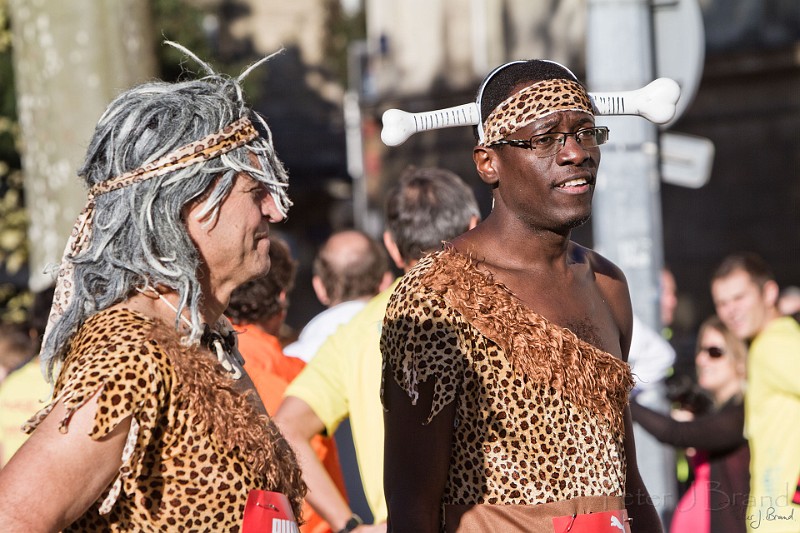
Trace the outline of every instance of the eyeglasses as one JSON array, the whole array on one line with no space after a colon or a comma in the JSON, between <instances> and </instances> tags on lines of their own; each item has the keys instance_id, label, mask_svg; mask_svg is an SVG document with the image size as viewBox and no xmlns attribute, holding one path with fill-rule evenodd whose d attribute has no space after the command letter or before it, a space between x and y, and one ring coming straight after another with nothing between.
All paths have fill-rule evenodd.
<instances>
[{"instance_id":1,"label":"eyeglasses","mask_svg":"<svg viewBox=\"0 0 800 533\"><path fill-rule=\"evenodd\" d=\"M706 347L701 347L698 353L706 352L710 358L715 359L722 357L727 352L723 348L716 346L710 346Z\"/></svg>"},{"instance_id":2,"label":"eyeglasses","mask_svg":"<svg viewBox=\"0 0 800 533\"><path fill-rule=\"evenodd\" d=\"M528 140L512 139L507 139L495 142L489 146L506 145L533 150L534 155L540 158L549 157L558 153L565 145L567 137L573 136L580 145L585 149L593 149L607 142L609 137L609 129L606 127L593 127L579 130L573 133L561 132L550 132L542 134L534 135Z\"/></svg>"}]
</instances>

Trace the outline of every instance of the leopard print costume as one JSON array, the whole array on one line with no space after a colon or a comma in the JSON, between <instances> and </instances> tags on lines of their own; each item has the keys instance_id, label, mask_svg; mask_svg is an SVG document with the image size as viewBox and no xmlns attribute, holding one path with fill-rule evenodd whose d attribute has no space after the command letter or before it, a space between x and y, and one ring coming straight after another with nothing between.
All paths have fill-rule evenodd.
<instances>
[{"instance_id":1,"label":"leopard print costume","mask_svg":"<svg viewBox=\"0 0 800 533\"><path fill-rule=\"evenodd\" d=\"M381 343L384 360L384 379L394 379L416 404L419 384L434 378L434 395L428 422L453 401L456 407L450 467L442 502L443 506L480 504L533 505L594 496L620 497L625 495L626 468L623 413L633 381L627 363L581 340L570 331L555 325L528 309L503 285L492 280L470 258L450 247L422 259L401 281L388 306Z\"/></svg>"},{"instance_id":2,"label":"leopard print costume","mask_svg":"<svg viewBox=\"0 0 800 533\"><path fill-rule=\"evenodd\" d=\"M191 349L181 346L175 331L131 310L117 309L93 314L73 337L54 389L54 401L30 421L25 429L31 432L60 400L67 409L58 429L67 433L71 415L99 390L98 405L90 437L96 440L104 437L130 416L131 425L117 478L94 505L64 531L239 531L249 489L277 490L288 495L298 516L302 485L294 456L272 423L247 394L233 393L238 383L227 377L214 357L203 348ZM276 473L275 463L280 460L291 464ZM214 418L213 411L224 411L222 422Z\"/></svg>"}]
</instances>

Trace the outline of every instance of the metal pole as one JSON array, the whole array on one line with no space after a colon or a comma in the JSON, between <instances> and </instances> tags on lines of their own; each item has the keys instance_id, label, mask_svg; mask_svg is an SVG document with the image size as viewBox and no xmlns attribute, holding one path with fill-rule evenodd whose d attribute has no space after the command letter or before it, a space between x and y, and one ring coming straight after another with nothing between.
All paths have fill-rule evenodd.
<instances>
[{"instance_id":1,"label":"metal pole","mask_svg":"<svg viewBox=\"0 0 800 533\"><path fill-rule=\"evenodd\" d=\"M623 270L629 282L634 312L647 325L656 331L661 329L658 286L663 260L657 133L655 125L640 117L602 117L601 122L610 128L610 143L604 146L594 201L593 228L595 248L614 262ZM635 89L643 86L654 79L651 4L646 0L588 0L587 82L591 91L611 91Z\"/></svg>"},{"instance_id":2,"label":"metal pole","mask_svg":"<svg viewBox=\"0 0 800 533\"><path fill-rule=\"evenodd\" d=\"M362 122L360 102L360 95L363 89L364 75L362 64L363 60L367 53L367 44L362 41L357 41L350 44L348 51L348 81L349 89L344 93L343 110L345 125L345 132L347 167L348 173L352 180L352 193L354 226L358 229L366 230L368 215L368 204L365 179L364 166Z\"/></svg>"},{"instance_id":3,"label":"metal pole","mask_svg":"<svg viewBox=\"0 0 800 533\"><path fill-rule=\"evenodd\" d=\"M357 92L349 89L345 94L344 99L345 138L346 142L347 168L352 181L353 217L356 229L366 230L368 211L363 159L363 138L361 128L361 115L359 99Z\"/></svg>"},{"instance_id":4,"label":"metal pole","mask_svg":"<svg viewBox=\"0 0 800 533\"><path fill-rule=\"evenodd\" d=\"M641 337L648 326L656 337L661 330L658 283L663 262L660 196L659 155L656 126L643 118L633 117L603 117L602 122L610 128L610 143L604 146L594 201L593 229L595 247L622 269L628 279L634 312L644 325L635 327L634 337ZM652 80L654 69L651 7L647 0L588 0L587 79L590 90L613 91L640 88ZM676 487L674 481L674 451L669 447L661 444L638 425L634 425L639 471L662 518L666 517L673 506ZM662 413L667 411L663 378L651 383L637 384L643 388L638 401ZM643 361L655 355L639 341L630 354L631 361Z\"/></svg>"}]
</instances>

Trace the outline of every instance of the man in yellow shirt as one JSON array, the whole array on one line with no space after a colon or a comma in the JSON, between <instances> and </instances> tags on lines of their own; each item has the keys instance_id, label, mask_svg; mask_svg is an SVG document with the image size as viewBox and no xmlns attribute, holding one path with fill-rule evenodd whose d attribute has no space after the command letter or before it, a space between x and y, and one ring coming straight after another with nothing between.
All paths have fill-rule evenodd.
<instances>
[{"instance_id":1,"label":"man in yellow shirt","mask_svg":"<svg viewBox=\"0 0 800 533\"><path fill-rule=\"evenodd\" d=\"M45 406L51 394L51 388L42 374L40 360L36 355L39 349L40 340L45 328L53 298L54 288L51 286L41 291L35 292L32 304L29 309L26 324L5 324L0 327L0 470L29 437L22 429L25 422Z\"/></svg>"},{"instance_id":2,"label":"man in yellow shirt","mask_svg":"<svg viewBox=\"0 0 800 533\"><path fill-rule=\"evenodd\" d=\"M745 433L751 449L751 481L746 520L748 530L760 533L800 533L800 509L791 503L800 470L800 331L800 325L792 316L782 316L777 308L778 286L767 264L754 253L741 253L726 257L712 275L711 290L718 316L737 337L750 342L747 373L748 386L745 396Z\"/></svg>"},{"instance_id":3,"label":"man in yellow shirt","mask_svg":"<svg viewBox=\"0 0 800 533\"><path fill-rule=\"evenodd\" d=\"M306 364L300 358L287 356L282 350L279 335L287 314L289 297L294 285L297 266L286 241L271 235L269 249L270 269L267 275L245 283L233 291L225 314L231 321L237 334L237 345L245 361L245 369L268 413L275 413L288 385L301 371ZM344 481L340 469L336 446L331 439L318 436L312 440L312 447L340 492L345 493ZM300 527L300 533L331 533L331 526L303 502L303 523Z\"/></svg>"},{"instance_id":4,"label":"man in yellow shirt","mask_svg":"<svg viewBox=\"0 0 800 533\"><path fill-rule=\"evenodd\" d=\"M38 357L34 357L24 365L10 374L0 387L0 468L2 468L27 439L28 435L21 430L26 421L45 406L49 398L51 389L43 377ZM0 342L0 350L2 350L2 342Z\"/></svg>"},{"instance_id":5,"label":"man in yellow shirt","mask_svg":"<svg viewBox=\"0 0 800 533\"><path fill-rule=\"evenodd\" d=\"M339 533L377 531L385 531L387 512L383 489L383 415L380 399L381 366L380 333L386 306L393 289L393 285L368 302L366 307L325 342L315 357L289 387L275 420L297 454L308 488L307 500ZM479 220L479 209L473 193L457 175L443 169L410 167L400 178L398 185L389 193L386 203L386 227L384 242L396 266L407 272L425 253L439 248L442 242L453 238L473 227ZM375 526L364 526L338 493L309 446L310 439L319 432L334 433L341 420L350 416L354 443L365 494L374 517Z\"/></svg>"}]
</instances>

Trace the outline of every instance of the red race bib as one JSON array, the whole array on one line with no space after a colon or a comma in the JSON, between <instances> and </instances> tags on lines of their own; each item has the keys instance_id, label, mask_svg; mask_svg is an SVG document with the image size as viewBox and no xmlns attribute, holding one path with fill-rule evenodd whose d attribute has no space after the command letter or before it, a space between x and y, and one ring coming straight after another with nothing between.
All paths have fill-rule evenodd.
<instances>
[{"instance_id":1,"label":"red race bib","mask_svg":"<svg viewBox=\"0 0 800 533\"><path fill-rule=\"evenodd\" d=\"M253 489L249 493L244 513L242 529L242 533L299 533L299 529L288 499L283 493L258 490Z\"/></svg>"},{"instance_id":2,"label":"red race bib","mask_svg":"<svg viewBox=\"0 0 800 533\"><path fill-rule=\"evenodd\" d=\"M627 511L623 509L611 511L585 514L580 514L573 516L565 516L553 518L554 533L630 533Z\"/></svg>"}]
</instances>

